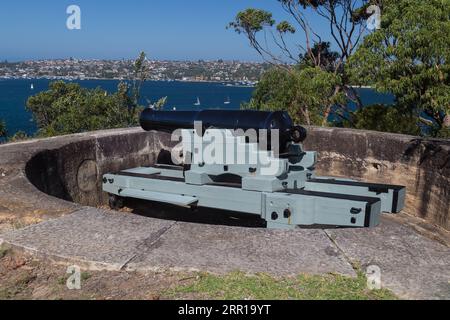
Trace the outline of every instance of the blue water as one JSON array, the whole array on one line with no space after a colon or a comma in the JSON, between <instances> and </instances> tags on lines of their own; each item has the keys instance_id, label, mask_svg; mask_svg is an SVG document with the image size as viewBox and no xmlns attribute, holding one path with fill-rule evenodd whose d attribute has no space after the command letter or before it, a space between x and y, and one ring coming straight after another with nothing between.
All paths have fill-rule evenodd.
<instances>
[{"instance_id":1,"label":"blue water","mask_svg":"<svg viewBox=\"0 0 450 320\"><path fill-rule=\"evenodd\" d=\"M165 109L170 110L174 109L179 110L220 109L239 109L241 104L250 100L254 88L248 87L227 86L220 83L167 82L150 81L145 83L141 90L141 101L142 105L149 105L148 101L154 102L163 97L168 97ZM28 97L42 91L46 91L51 80L37 79L27 80L0 80L0 118L6 122L10 136L19 131L23 131L30 135L34 134L37 129L30 113L26 111L25 107ZM86 88L93 88L100 87L109 92L115 92L119 81L111 80L80 80L75 82ZM394 99L388 95L381 95L370 89L359 89L364 104L381 103L391 103ZM201 103L200 107L194 105L199 97ZM224 104L229 98L230 104ZM35 86L31 91L31 84Z\"/></svg>"},{"instance_id":2,"label":"blue water","mask_svg":"<svg viewBox=\"0 0 450 320\"><path fill-rule=\"evenodd\" d=\"M174 108L178 110L217 109L223 108L232 109L239 109L242 103L250 100L254 88L248 87L227 86L220 83L169 82L150 81L145 83L141 90L141 104L148 105L149 101L155 102L161 98L168 97L165 109L170 110ZM42 91L48 90L49 80L30 80L0 80L0 118L6 122L9 134L12 135L18 131L23 131L30 135L35 133L37 129L30 113L26 111L25 107L28 97ZM119 81L111 80L80 80L75 82L86 88L93 88L100 87L108 92L112 92L116 91ZM200 100L201 106L193 106L197 101L197 96ZM225 101L229 99L230 104L225 105ZM31 90L31 84L34 84L34 90Z\"/></svg>"}]
</instances>

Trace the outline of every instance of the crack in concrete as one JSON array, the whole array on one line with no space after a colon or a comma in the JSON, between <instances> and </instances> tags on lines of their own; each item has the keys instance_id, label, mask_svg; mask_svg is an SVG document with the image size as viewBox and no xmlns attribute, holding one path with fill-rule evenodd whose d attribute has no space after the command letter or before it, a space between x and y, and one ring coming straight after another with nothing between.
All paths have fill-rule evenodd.
<instances>
[{"instance_id":1,"label":"crack in concrete","mask_svg":"<svg viewBox=\"0 0 450 320\"><path fill-rule=\"evenodd\" d=\"M152 251L156 243L179 222L175 221L168 226L161 229L151 235L147 238L142 241L142 243L137 246L137 252L134 254L127 260L122 264L119 270L123 270L134 260L140 256ZM142 248L140 252L139 249Z\"/></svg>"},{"instance_id":2,"label":"crack in concrete","mask_svg":"<svg viewBox=\"0 0 450 320\"><path fill-rule=\"evenodd\" d=\"M333 239L332 235L331 235L326 231L328 230L323 230L324 234L337 249L342 255L345 260L355 272L357 275L359 271L360 271L356 265L355 264L355 263L346 253L339 245L335 239Z\"/></svg>"}]
</instances>

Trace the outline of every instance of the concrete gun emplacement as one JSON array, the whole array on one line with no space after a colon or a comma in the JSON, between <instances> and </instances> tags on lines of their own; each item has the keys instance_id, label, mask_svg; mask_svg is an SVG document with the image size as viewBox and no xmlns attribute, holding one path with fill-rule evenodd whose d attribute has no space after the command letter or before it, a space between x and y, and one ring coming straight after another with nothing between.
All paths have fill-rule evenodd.
<instances>
[{"instance_id":1,"label":"concrete gun emplacement","mask_svg":"<svg viewBox=\"0 0 450 320\"><path fill-rule=\"evenodd\" d=\"M106 174L103 179L103 190L110 195L110 206L115 209L121 206L125 197L164 203L185 207L201 207L240 212L259 216L266 221L268 228L291 229L301 226L311 226L374 227L378 225L382 213L398 213L404 208L406 188L402 186L368 183L347 179L320 177L315 174L317 155L315 151L305 151L302 144L307 138L307 129L295 125L287 113L279 112L205 110L201 111L156 111L147 108L141 115L141 127L147 131L160 131L173 133L181 139L178 149L174 149L173 162L125 170L114 174Z\"/></svg>"}]
</instances>

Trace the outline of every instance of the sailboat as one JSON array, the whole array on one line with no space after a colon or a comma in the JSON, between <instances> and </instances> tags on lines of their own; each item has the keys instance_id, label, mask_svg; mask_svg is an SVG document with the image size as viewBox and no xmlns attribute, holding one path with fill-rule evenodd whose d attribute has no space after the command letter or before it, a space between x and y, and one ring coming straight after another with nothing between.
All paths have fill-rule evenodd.
<instances>
[{"instance_id":1,"label":"sailboat","mask_svg":"<svg viewBox=\"0 0 450 320\"><path fill-rule=\"evenodd\" d=\"M225 100L224 104L227 105L231 104L230 97L228 97L226 101Z\"/></svg>"},{"instance_id":2,"label":"sailboat","mask_svg":"<svg viewBox=\"0 0 450 320\"><path fill-rule=\"evenodd\" d=\"M196 106L200 106L201 104L201 102L198 96L197 98L197 102L193 104Z\"/></svg>"},{"instance_id":3,"label":"sailboat","mask_svg":"<svg viewBox=\"0 0 450 320\"><path fill-rule=\"evenodd\" d=\"M30 86L31 90L34 90L34 84L31 84L31 88Z\"/></svg>"}]
</instances>

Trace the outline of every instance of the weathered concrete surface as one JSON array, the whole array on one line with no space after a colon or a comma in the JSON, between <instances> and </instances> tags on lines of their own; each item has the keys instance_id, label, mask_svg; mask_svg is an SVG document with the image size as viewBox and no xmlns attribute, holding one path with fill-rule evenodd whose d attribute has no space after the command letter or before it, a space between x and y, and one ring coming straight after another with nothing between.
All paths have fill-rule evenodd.
<instances>
[{"instance_id":1,"label":"weathered concrete surface","mask_svg":"<svg viewBox=\"0 0 450 320\"><path fill-rule=\"evenodd\" d=\"M450 248L428 239L418 234L408 227L401 225L385 216L380 227L366 230L362 229L339 229L325 231L350 261L361 265L364 271L369 265L377 266L381 269L382 285L390 289L399 296L412 299L450 299Z\"/></svg>"},{"instance_id":2,"label":"weathered concrete surface","mask_svg":"<svg viewBox=\"0 0 450 320\"><path fill-rule=\"evenodd\" d=\"M89 268L112 270L120 270L124 268L140 271L153 270L197 270L223 273L239 270L251 273L264 272L276 275L297 275L302 273L319 274L337 273L349 276L355 276L355 272L322 230L302 230L289 232L215 226L209 226L152 219L137 216L86 208L74 213L69 216L32 226L5 235L1 238L10 245L54 259L71 263L77 263Z\"/></svg>"},{"instance_id":3,"label":"weathered concrete surface","mask_svg":"<svg viewBox=\"0 0 450 320\"><path fill-rule=\"evenodd\" d=\"M139 245L147 239L158 238L159 234L165 232L174 222L146 218L133 215L128 215L112 212L108 213L92 208L84 208L70 215L8 233L2 237L5 242L18 248L22 248L37 254L64 261L78 263L92 269L120 270L137 254Z\"/></svg>"},{"instance_id":4,"label":"weathered concrete surface","mask_svg":"<svg viewBox=\"0 0 450 320\"><path fill-rule=\"evenodd\" d=\"M381 227L372 229L349 229L280 231L219 226L212 226L147 218L90 208L84 208L68 216L35 225L0 236L0 241L12 246L61 263L78 265L94 270L163 271L207 271L220 274L238 270L250 273L262 272L277 276L296 275L303 273L312 274L323 274L334 273L350 276L356 275L353 265L360 265L363 271L370 265L381 267L383 287L391 290L402 298L417 299L450 299L450 248L417 234L412 230L384 216Z\"/></svg>"},{"instance_id":5,"label":"weathered concrete surface","mask_svg":"<svg viewBox=\"0 0 450 320\"><path fill-rule=\"evenodd\" d=\"M63 138L55 138L36 141L30 141L0 146L0 233L12 228L39 222L73 212L79 205L48 196L48 195L39 191L29 180L26 174L26 167L29 160L36 154L43 152L43 150L59 148L66 144L76 141L87 139L85 135L77 135ZM45 167L35 171L42 174Z\"/></svg>"},{"instance_id":6,"label":"weathered concrete surface","mask_svg":"<svg viewBox=\"0 0 450 320\"><path fill-rule=\"evenodd\" d=\"M219 273L230 272L238 270L251 273L267 273L275 275L297 275L301 273L319 274L335 273L352 276L356 274L351 266L322 230L275 231L271 230L201 225L185 223L177 223L154 243L147 243L141 248L143 253L131 261L129 265L130 269L145 269L153 265L171 268L180 268L202 270L206 270Z\"/></svg>"}]
</instances>

